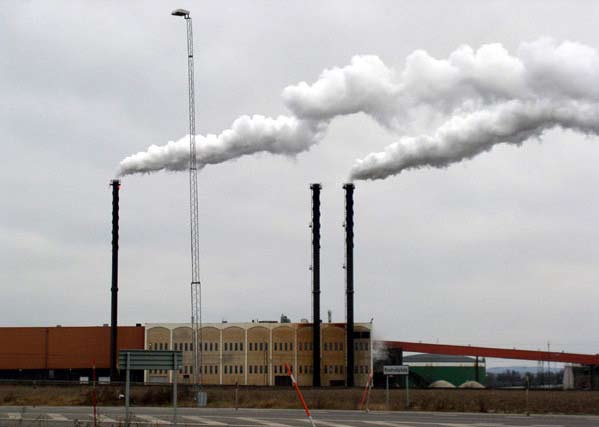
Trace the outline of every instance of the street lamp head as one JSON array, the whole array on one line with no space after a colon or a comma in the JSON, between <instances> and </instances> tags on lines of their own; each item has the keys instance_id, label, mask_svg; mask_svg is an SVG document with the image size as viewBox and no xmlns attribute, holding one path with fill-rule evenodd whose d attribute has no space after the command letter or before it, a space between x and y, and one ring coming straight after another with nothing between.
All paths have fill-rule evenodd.
<instances>
[{"instance_id":1,"label":"street lamp head","mask_svg":"<svg viewBox=\"0 0 599 427\"><path fill-rule=\"evenodd\" d=\"M190 13L188 10L182 9L175 9L171 14L171 15L176 16L181 16L186 17L190 15Z\"/></svg>"}]
</instances>

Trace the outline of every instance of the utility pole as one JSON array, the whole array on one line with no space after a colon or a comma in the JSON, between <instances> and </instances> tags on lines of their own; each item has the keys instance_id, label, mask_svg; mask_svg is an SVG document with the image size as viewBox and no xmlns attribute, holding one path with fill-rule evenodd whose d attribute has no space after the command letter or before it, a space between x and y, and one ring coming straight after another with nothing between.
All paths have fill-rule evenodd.
<instances>
[{"instance_id":1,"label":"utility pole","mask_svg":"<svg viewBox=\"0 0 599 427\"><path fill-rule=\"evenodd\" d=\"M195 133L195 108L194 75L193 41L192 22L189 10L178 9L172 12L173 16L185 17L187 34L188 68L189 108L189 127L190 149L189 177L190 199L190 220L191 254L191 319L193 355L193 372L192 377L198 393L201 388L202 380L201 364L202 352L202 343L201 330L202 324L201 301L201 291L199 257L198 203L197 175Z\"/></svg>"}]
</instances>

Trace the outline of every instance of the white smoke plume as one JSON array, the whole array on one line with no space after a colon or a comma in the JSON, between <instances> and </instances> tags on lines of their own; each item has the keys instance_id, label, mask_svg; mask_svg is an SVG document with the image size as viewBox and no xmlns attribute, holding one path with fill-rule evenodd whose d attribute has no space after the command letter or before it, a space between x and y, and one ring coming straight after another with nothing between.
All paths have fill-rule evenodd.
<instances>
[{"instance_id":1,"label":"white smoke plume","mask_svg":"<svg viewBox=\"0 0 599 427\"><path fill-rule=\"evenodd\" d=\"M292 114L274 119L261 116L244 116L236 120L231 128L218 135L197 136L199 165L213 164L259 152L288 155L296 155L322 140L329 122L338 116L360 113L368 115L391 132L400 134L399 140L382 151L369 154L355 163L351 171L351 179L382 179L410 168L443 167L475 156L500 143L520 143L532 137L540 137L545 130L556 127L566 128L588 134L598 134L599 118L599 56L594 48L575 42L558 43L550 39L542 39L534 42L521 44L513 56L501 44L486 44L475 50L468 46L459 47L445 59L436 59L420 49L408 56L403 67L388 67L377 56L355 56L346 67L326 69L313 84L302 82L284 89L281 98ZM183 138L161 147L153 146L147 150L124 159L120 165L120 174L185 169L189 160L188 139Z\"/></svg>"},{"instance_id":2,"label":"white smoke plume","mask_svg":"<svg viewBox=\"0 0 599 427\"><path fill-rule=\"evenodd\" d=\"M251 116L243 116L235 120L231 127L217 135L212 134L196 136L196 146L197 166L201 168L206 165L220 163L246 155L262 152L277 154L293 155L307 150L322 138L323 123L307 120L301 120L295 117L280 116L275 119L258 115ZM162 146L152 145L145 151L130 156L121 161L119 172L120 176L136 173L147 173L161 170L180 171L189 168L189 136L185 136L177 141L171 141Z\"/></svg>"},{"instance_id":3,"label":"white smoke plume","mask_svg":"<svg viewBox=\"0 0 599 427\"><path fill-rule=\"evenodd\" d=\"M473 157L492 148L495 144L504 143L519 144L533 137L539 137L544 130L556 127L567 128L587 134L599 134L599 105L572 101L556 103L544 100L526 102L514 100L465 115L454 116L437 129L434 134L414 137L403 137L399 141L387 146L383 152L369 154L365 158L356 161L351 172L352 179L382 179L407 169L427 166L434 167L444 167L456 162Z\"/></svg>"}]
</instances>

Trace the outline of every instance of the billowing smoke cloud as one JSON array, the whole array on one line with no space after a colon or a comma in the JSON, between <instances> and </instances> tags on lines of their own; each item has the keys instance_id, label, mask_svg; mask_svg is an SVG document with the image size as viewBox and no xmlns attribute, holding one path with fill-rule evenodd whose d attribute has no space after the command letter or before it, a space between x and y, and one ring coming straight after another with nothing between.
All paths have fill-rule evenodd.
<instances>
[{"instance_id":1,"label":"billowing smoke cloud","mask_svg":"<svg viewBox=\"0 0 599 427\"><path fill-rule=\"evenodd\" d=\"M598 134L599 119L599 56L594 48L572 42L557 43L548 38L529 43L523 43L512 56L501 44L482 45L477 51L466 45L451 53L447 59L436 59L420 49L408 56L402 68L387 67L377 56L355 56L346 67L325 70L313 84L303 82L283 89L282 100L292 114L274 119L261 116L241 117L234 122L231 128L218 135L197 136L199 166L218 163L259 152L288 155L294 155L306 150L323 139L328 123L338 116L360 113L368 115L391 132L399 134L400 139L380 152L372 153L357 161L350 172L353 179L381 179L411 168L442 167L473 157L500 143L520 143L532 137L540 137L545 130L556 127L566 128L589 134ZM186 169L189 158L188 138L161 147L153 146L122 161L119 174Z\"/></svg>"},{"instance_id":2,"label":"billowing smoke cloud","mask_svg":"<svg viewBox=\"0 0 599 427\"><path fill-rule=\"evenodd\" d=\"M433 133L414 136L404 136L380 152L372 153L357 161L350 172L353 179L382 179L410 168L443 167L475 156L500 143L519 144L532 137L540 137L545 130L558 127L595 135L599 134L599 90L593 82L599 78L599 57L596 50L581 44L569 42L558 44L548 39L522 44L516 56L512 56L499 44L484 45L475 52L470 47L463 47L451 54L447 60L437 60L422 52L416 52L409 57L404 72L405 82L410 81L404 88L414 102L404 112L408 118L413 111L444 120ZM417 74L420 69L421 79L406 78Z\"/></svg>"},{"instance_id":3,"label":"billowing smoke cloud","mask_svg":"<svg viewBox=\"0 0 599 427\"><path fill-rule=\"evenodd\" d=\"M197 167L201 168L206 165L220 163L246 155L262 152L268 152L274 154L294 155L307 150L314 144L320 140L325 127L323 122L299 119L295 117L280 116L275 119L257 115L251 117L243 116L234 121L231 127L218 135L210 134L205 136L197 135L196 140ZM126 158L120 163L119 175L124 175L136 173L147 173L162 170L178 171L187 169L189 165L189 137L186 136L177 141L171 141L163 146L152 145L144 152L137 153Z\"/></svg>"},{"instance_id":4,"label":"billowing smoke cloud","mask_svg":"<svg viewBox=\"0 0 599 427\"><path fill-rule=\"evenodd\" d=\"M492 148L495 144L504 143L519 144L532 137L539 137L544 130L555 127L567 128L585 133L599 134L599 105L571 101L556 103L544 100L525 102L514 100L468 114L453 117L438 128L434 134L414 137L403 137L399 141L387 146L383 152L369 154L365 158L356 161L351 172L352 179L382 179L406 169L428 166L433 167L444 167L456 162L473 157Z\"/></svg>"}]
</instances>

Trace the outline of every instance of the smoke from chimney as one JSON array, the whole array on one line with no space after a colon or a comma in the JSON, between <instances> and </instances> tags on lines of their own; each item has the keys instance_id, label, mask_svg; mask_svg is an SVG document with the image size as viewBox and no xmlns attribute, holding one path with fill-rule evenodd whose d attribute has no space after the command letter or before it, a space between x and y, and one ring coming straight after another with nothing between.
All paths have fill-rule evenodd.
<instances>
[{"instance_id":1,"label":"smoke from chimney","mask_svg":"<svg viewBox=\"0 0 599 427\"><path fill-rule=\"evenodd\" d=\"M408 56L403 67L388 67L378 56L354 56L349 65L324 70L315 83L301 82L283 89L282 100L292 114L275 118L260 116L243 116L234 121L232 126L218 135L197 136L199 166L218 163L260 152L295 156L322 140L329 124L335 117L358 113L365 113L389 131L400 136L398 141L378 152L374 152L355 162L350 173L352 179L383 179L407 169L426 167L443 167L475 156L500 143L520 144L530 138L539 137L548 129L562 128L593 135L599 134L599 56L594 48L575 42L558 43L551 39L542 39L529 43L522 43L512 55L500 43L486 44L475 50L467 45L461 46L445 59L436 59L423 50L417 50ZM187 169L189 157L188 138L184 137L163 146L152 146L146 151L129 156L120 163L119 175L167 170L177 171Z\"/></svg>"},{"instance_id":2,"label":"smoke from chimney","mask_svg":"<svg viewBox=\"0 0 599 427\"><path fill-rule=\"evenodd\" d=\"M218 135L196 135L197 167L202 168L209 164L217 164L244 156L262 152L292 156L307 150L321 139L326 126L322 123L317 121L299 119L295 117L281 116L274 118L265 117L260 115L242 116L234 121L230 129L225 130ZM146 151L131 155L120 162L118 175L123 176L138 173L148 173L162 170L175 171L181 171L189 169L189 137L185 136L176 141L171 141L162 146L151 145Z\"/></svg>"}]
</instances>

